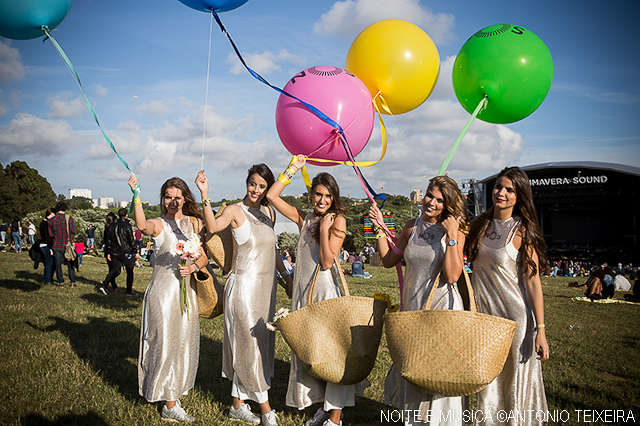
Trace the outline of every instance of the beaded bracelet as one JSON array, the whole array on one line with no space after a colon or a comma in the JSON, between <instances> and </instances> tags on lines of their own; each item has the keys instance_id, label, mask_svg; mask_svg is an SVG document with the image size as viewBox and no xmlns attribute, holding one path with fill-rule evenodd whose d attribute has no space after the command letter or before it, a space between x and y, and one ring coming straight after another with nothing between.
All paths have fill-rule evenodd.
<instances>
[{"instance_id":1,"label":"beaded bracelet","mask_svg":"<svg viewBox=\"0 0 640 426\"><path fill-rule=\"evenodd\" d=\"M203 199L202 202L203 206L205 205L209 205L210 203L210 198L205 198L207 199Z\"/></svg>"}]
</instances>

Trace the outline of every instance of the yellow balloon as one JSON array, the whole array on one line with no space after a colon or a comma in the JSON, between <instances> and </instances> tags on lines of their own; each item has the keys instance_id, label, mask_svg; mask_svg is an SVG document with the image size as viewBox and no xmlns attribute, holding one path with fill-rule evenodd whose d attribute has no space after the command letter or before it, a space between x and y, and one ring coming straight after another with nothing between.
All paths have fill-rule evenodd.
<instances>
[{"instance_id":1,"label":"yellow balloon","mask_svg":"<svg viewBox=\"0 0 640 426\"><path fill-rule=\"evenodd\" d=\"M440 60L437 48L427 33L417 26L404 20L390 19L377 22L369 26L358 35L348 51L345 69L358 77L368 88L382 112L389 114L401 114L417 108L429 97L435 87L439 76Z\"/></svg>"}]
</instances>

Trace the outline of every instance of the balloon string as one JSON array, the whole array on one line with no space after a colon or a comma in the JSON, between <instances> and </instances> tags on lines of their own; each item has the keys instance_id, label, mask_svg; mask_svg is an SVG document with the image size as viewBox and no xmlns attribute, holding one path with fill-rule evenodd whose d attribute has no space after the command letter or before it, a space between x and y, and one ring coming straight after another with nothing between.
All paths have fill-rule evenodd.
<instances>
[{"instance_id":1,"label":"balloon string","mask_svg":"<svg viewBox=\"0 0 640 426\"><path fill-rule=\"evenodd\" d=\"M201 166L201 170L205 170L203 165L204 161L205 140L206 134L207 120L208 98L209 89L210 73L211 55L212 37L213 19L212 15L210 22L209 50L208 51L207 75L206 80L205 101L204 118L202 145Z\"/></svg>"},{"instance_id":2,"label":"balloon string","mask_svg":"<svg viewBox=\"0 0 640 426\"><path fill-rule=\"evenodd\" d=\"M47 26L42 26L41 29L46 35L44 42L48 39L51 41L70 72L74 78L83 95L85 101L94 120L101 132L104 138L112 150L116 155L122 164L133 174L133 173L125 160L120 156L112 142L103 129L95 111L90 103L82 85L80 78L70 60L64 51L55 39L51 35ZM134 199L138 196L140 189L139 184L132 190L134 193L133 200ZM133 201L131 201L129 213L133 210Z\"/></svg>"},{"instance_id":3,"label":"balloon string","mask_svg":"<svg viewBox=\"0 0 640 426\"><path fill-rule=\"evenodd\" d=\"M438 177L444 174L453 156L457 150L463 138L466 134L470 126L479 113L485 109L486 109L488 103L488 99L486 95L480 102L469 119L446 157L443 162L438 172Z\"/></svg>"}]
</instances>

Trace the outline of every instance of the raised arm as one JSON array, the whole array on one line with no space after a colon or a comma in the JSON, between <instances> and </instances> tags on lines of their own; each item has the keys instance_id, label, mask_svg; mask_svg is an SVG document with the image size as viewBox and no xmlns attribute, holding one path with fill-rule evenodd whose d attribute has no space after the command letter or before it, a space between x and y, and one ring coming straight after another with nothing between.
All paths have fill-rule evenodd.
<instances>
[{"instance_id":1,"label":"raised arm","mask_svg":"<svg viewBox=\"0 0 640 426\"><path fill-rule=\"evenodd\" d=\"M306 160L303 155L298 155L293 163L288 166L286 170L282 173L269 190L267 194L267 198L272 205L283 215L298 225L299 231L302 227L304 222L305 212L289 204L280 197L286 184L288 185L292 176L305 165Z\"/></svg>"},{"instance_id":2,"label":"raised arm","mask_svg":"<svg viewBox=\"0 0 640 426\"><path fill-rule=\"evenodd\" d=\"M162 230L161 225L158 220L147 220L144 213L141 200L139 197L133 200L134 208L133 210L136 227L145 235L157 236L160 232ZM128 181L129 185L132 190L139 184L135 174L132 173Z\"/></svg>"},{"instance_id":3,"label":"raised arm","mask_svg":"<svg viewBox=\"0 0 640 426\"><path fill-rule=\"evenodd\" d=\"M376 205L372 204L369 211L369 215L376 231L377 244L377 248L380 255L380 259L383 265L387 268L391 268L400 262L403 256L394 252L391 247L381 226L384 222L382 213ZM416 219L412 219L406 223L396 244L397 248L403 251L406 247L413 227Z\"/></svg>"},{"instance_id":4,"label":"raised arm","mask_svg":"<svg viewBox=\"0 0 640 426\"><path fill-rule=\"evenodd\" d=\"M208 180L204 171L204 169L198 173L195 182L200 190L203 202L204 218L204 224L210 233L215 233L223 230L231 224L232 228L236 228L244 223L244 217L241 212L239 207L235 205L231 205L226 208L218 218L216 218L211 208L208 192L209 187Z\"/></svg>"}]
</instances>

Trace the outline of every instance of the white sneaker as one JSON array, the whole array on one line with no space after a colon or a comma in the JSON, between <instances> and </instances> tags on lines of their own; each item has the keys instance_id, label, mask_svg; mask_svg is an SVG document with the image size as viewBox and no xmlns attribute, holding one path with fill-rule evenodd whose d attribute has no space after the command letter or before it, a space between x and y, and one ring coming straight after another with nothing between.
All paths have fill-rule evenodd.
<instances>
[{"instance_id":1,"label":"white sneaker","mask_svg":"<svg viewBox=\"0 0 640 426\"><path fill-rule=\"evenodd\" d=\"M342 426L342 421L338 424L333 423L331 420L327 419L322 426Z\"/></svg>"},{"instance_id":2,"label":"white sneaker","mask_svg":"<svg viewBox=\"0 0 640 426\"><path fill-rule=\"evenodd\" d=\"M271 410L261 416L261 422L262 426L278 426L277 420L279 418L274 410Z\"/></svg>"},{"instance_id":3,"label":"white sneaker","mask_svg":"<svg viewBox=\"0 0 640 426\"><path fill-rule=\"evenodd\" d=\"M249 404L243 403L235 410L232 405L229 410L229 419L232 421L244 421L251 424L261 424L261 419L252 413Z\"/></svg>"},{"instance_id":4,"label":"white sneaker","mask_svg":"<svg viewBox=\"0 0 640 426\"><path fill-rule=\"evenodd\" d=\"M192 422L196 419L192 416L188 415L182 407L177 402L176 405L170 409L167 409L166 405L163 404L161 415L162 420L173 422Z\"/></svg>"},{"instance_id":5,"label":"white sneaker","mask_svg":"<svg viewBox=\"0 0 640 426\"><path fill-rule=\"evenodd\" d=\"M317 410L312 419L311 419L305 423L305 426L322 426L324 425L326 421L328 421L330 416L330 412L325 411L322 407Z\"/></svg>"}]
</instances>

